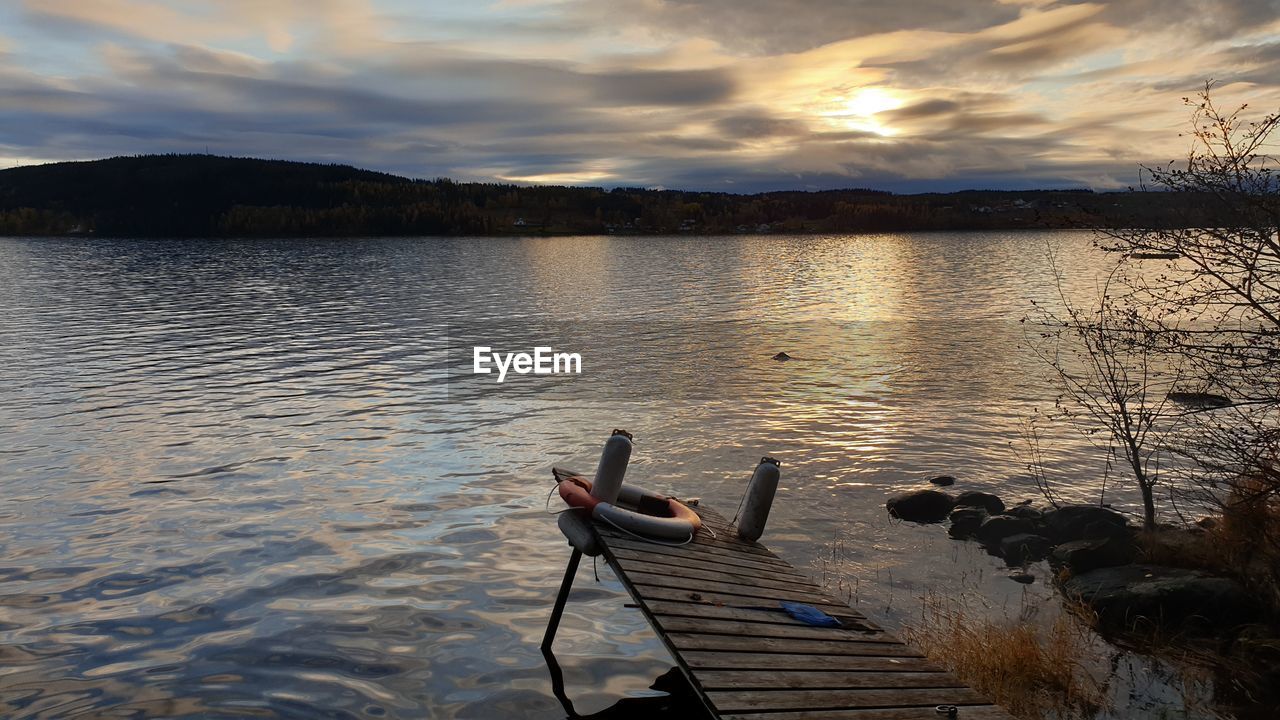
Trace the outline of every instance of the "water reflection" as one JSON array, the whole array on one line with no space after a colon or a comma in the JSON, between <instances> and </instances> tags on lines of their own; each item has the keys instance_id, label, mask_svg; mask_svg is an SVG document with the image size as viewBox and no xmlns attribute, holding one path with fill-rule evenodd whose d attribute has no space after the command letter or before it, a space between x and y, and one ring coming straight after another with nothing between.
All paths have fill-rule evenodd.
<instances>
[{"instance_id":1,"label":"water reflection","mask_svg":"<svg viewBox=\"0 0 1280 720\"><path fill-rule=\"evenodd\" d=\"M865 608L894 617L918 588L999 565L949 543L941 532L887 523L884 495L939 471L957 475L965 489L997 489L1013 501L1035 494L1010 444L1022 417L1051 398L1016 324L1029 299L1052 299L1042 244L1057 245L1074 291L1088 292L1100 261L1083 234L1026 234L835 237L462 239L275 241L0 240L0 491L0 716L28 718L117 714L141 717L564 717L537 646L565 559L564 543L543 509L552 463L590 468L607 429L623 425L637 434L633 480L733 508L756 459L767 452L787 462L769 543L802 568L843 535ZM600 584L578 581L557 642L577 713L588 715L648 694L672 663L639 614L622 608L626 592L602 567ZM498 389L458 376L450 349L478 335L524 344L542 332L597 364L580 379L542 383L527 377ZM1051 445L1050 466L1082 496L1094 493L1102 466L1092 448L1066 432ZM983 579L993 598L1010 591L1001 573ZM785 364L769 360L780 349L798 358Z\"/></svg>"}]
</instances>

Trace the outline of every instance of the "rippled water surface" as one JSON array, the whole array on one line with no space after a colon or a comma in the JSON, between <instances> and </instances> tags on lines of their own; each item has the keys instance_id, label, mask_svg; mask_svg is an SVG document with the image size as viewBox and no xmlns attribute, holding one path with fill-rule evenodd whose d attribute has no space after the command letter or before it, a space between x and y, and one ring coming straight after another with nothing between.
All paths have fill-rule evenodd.
<instances>
[{"instance_id":1,"label":"rippled water surface","mask_svg":"<svg viewBox=\"0 0 1280 720\"><path fill-rule=\"evenodd\" d=\"M829 237L442 239L283 241L140 241L93 239L0 239L0 715L7 717L564 717L537 646L569 551L544 507L553 463L591 471L611 427L626 427L637 437L629 481L694 497L731 515L754 463L764 453L783 459L784 480L764 542L816 577L838 541L847 592L864 610L892 622L911 612L921 588L979 587L1000 605L1022 594L993 560L931 528L892 524L884 517L884 497L940 472L960 477L957 489L995 490L1011 501L1036 496L1018 457L1018 424L1054 396L1017 323L1032 299L1051 302L1056 294L1044 248L1056 248L1072 294L1087 295L1106 260L1084 234L1020 233ZM604 566L598 584L583 566L556 647L576 709L586 714L645 694L672 662ZM476 343L512 351L543 344L584 356L581 377L515 377L502 384L463 373ZM1083 440L1065 431L1046 440L1048 468L1080 495L1096 497L1102 459ZM782 364L769 358L782 349L797 359Z\"/></svg>"}]
</instances>

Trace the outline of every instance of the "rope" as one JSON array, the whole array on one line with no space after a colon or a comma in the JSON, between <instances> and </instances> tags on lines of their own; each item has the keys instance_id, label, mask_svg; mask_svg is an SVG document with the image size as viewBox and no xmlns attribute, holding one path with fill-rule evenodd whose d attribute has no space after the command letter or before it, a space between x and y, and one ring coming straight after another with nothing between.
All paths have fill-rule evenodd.
<instances>
[{"instance_id":1,"label":"rope","mask_svg":"<svg viewBox=\"0 0 1280 720\"><path fill-rule=\"evenodd\" d=\"M740 512L745 502L745 500L750 490L751 484L752 483L748 482L740 499L739 506L738 504L732 523L735 527L739 518Z\"/></svg>"},{"instance_id":2,"label":"rope","mask_svg":"<svg viewBox=\"0 0 1280 720\"><path fill-rule=\"evenodd\" d=\"M558 489L558 482L557 485L551 489L546 498L545 504L544 506L547 514L555 516L568 511L583 509L575 506L569 506L563 509L556 511L552 511L549 506L551 497Z\"/></svg>"}]
</instances>

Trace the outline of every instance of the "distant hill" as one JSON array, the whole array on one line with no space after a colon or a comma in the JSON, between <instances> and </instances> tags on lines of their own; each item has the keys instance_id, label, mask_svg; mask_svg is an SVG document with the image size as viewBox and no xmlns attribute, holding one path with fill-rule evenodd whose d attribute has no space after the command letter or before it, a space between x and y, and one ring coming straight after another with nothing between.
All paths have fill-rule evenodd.
<instances>
[{"instance_id":1,"label":"distant hill","mask_svg":"<svg viewBox=\"0 0 1280 720\"><path fill-rule=\"evenodd\" d=\"M611 189L415 180L346 166L205 155L151 155L0 169L0 235L87 234L142 237L263 236L479 235L483 234L836 232L1196 224L1196 214L1185 212L1196 203L1164 193L1093 193L1086 190L1034 191L970 191L942 194L900 195L862 189L815 192L779 192L748 195L621 188Z\"/></svg>"}]
</instances>

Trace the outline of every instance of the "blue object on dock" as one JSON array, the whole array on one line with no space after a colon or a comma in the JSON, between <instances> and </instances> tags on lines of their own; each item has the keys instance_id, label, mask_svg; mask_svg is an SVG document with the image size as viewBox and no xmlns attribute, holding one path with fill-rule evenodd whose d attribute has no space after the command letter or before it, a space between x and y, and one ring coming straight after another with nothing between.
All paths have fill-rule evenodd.
<instances>
[{"instance_id":1,"label":"blue object on dock","mask_svg":"<svg viewBox=\"0 0 1280 720\"><path fill-rule=\"evenodd\" d=\"M840 621L834 617L813 606L801 603L784 601L780 601L780 605L792 618L809 625L819 627L841 627Z\"/></svg>"}]
</instances>

